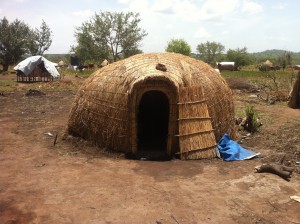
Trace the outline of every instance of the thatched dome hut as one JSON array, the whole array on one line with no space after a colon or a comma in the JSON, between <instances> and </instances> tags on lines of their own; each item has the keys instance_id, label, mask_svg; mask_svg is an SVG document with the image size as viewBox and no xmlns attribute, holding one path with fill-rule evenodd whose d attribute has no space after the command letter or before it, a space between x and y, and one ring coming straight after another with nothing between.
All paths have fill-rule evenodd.
<instances>
[{"instance_id":1,"label":"thatched dome hut","mask_svg":"<svg viewBox=\"0 0 300 224\"><path fill-rule=\"evenodd\" d=\"M269 66L273 66L273 63L271 61L267 60L262 64Z\"/></svg>"},{"instance_id":2,"label":"thatched dome hut","mask_svg":"<svg viewBox=\"0 0 300 224\"><path fill-rule=\"evenodd\" d=\"M182 159L189 159L210 158L215 156L216 141L220 139L225 132L234 138L234 114L232 93L225 80L212 67L205 63L189 57L173 53L153 53L151 54L140 54L108 65L98 70L89 77L77 93L70 115L68 126L69 133L80 136L86 139L93 141L99 145L119 151L128 152L135 154L141 151L149 151L155 153L158 149L169 155L179 153Z\"/></svg>"}]
</instances>

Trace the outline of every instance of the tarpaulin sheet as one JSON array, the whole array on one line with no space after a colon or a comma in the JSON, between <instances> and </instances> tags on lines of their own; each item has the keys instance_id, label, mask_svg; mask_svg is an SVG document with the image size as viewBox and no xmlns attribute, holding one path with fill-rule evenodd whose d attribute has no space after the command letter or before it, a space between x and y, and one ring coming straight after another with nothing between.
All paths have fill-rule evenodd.
<instances>
[{"instance_id":1,"label":"tarpaulin sheet","mask_svg":"<svg viewBox=\"0 0 300 224\"><path fill-rule=\"evenodd\" d=\"M249 159L260 156L260 153L257 153L250 150L248 150L239 145L238 143L230 139L229 135L228 134L224 134L217 146L217 149L219 152L220 157L224 160L227 161L244 160Z\"/></svg>"},{"instance_id":2,"label":"tarpaulin sheet","mask_svg":"<svg viewBox=\"0 0 300 224\"><path fill-rule=\"evenodd\" d=\"M34 69L34 68L42 62L44 62L44 66L45 68L50 74L52 76L55 78L59 77L59 75L60 75L55 66L57 66L57 64L52 62L41 56L31 56L24 60L14 67L14 70L19 70L23 72L26 75L30 74Z\"/></svg>"}]
</instances>

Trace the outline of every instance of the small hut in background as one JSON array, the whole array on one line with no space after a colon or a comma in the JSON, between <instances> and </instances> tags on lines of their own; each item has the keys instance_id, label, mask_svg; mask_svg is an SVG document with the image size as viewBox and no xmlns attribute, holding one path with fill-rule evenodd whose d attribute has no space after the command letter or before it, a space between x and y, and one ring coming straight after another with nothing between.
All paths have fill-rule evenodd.
<instances>
[{"instance_id":1,"label":"small hut in background","mask_svg":"<svg viewBox=\"0 0 300 224\"><path fill-rule=\"evenodd\" d=\"M235 137L234 120L234 113L232 93L226 82L219 73L206 63L180 54L170 53L154 53L152 54L139 54L123 60L110 64L95 72L87 79L76 95L70 114L68 125L69 133L92 141L103 147L135 154L145 151L152 153L159 151L171 156L178 153L181 159L192 159L211 158L215 156L216 143L226 132L233 138Z\"/></svg>"},{"instance_id":2,"label":"small hut in background","mask_svg":"<svg viewBox=\"0 0 300 224\"><path fill-rule=\"evenodd\" d=\"M271 61L267 60L262 64L270 67L274 66L273 65L273 63Z\"/></svg>"},{"instance_id":3,"label":"small hut in background","mask_svg":"<svg viewBox=\"0 0 300 224\"><path fill-rule=\"evenodd\" d=\"M100 69L101 68L109 64L108 60L106 58L105 61L104 59L100 65Z\"/></svg>"},{"instance_id":4,"label":"small hut in background","mask_svg":"<svg viewBox=\"0 0 300 224\"><path fill-rule=\"evenodd\" d=\"M58 67L66 67L66 65L64 61L62 60L58 62Z\"/></svg>"},{"instance_id":5,"label":"small hut in background","mask_svg":"<svg viewBox=\"0 0 300 224\"><path fill-rule=\"evenodd\" d=\"M272 62L268 60L266 60L266 61L259 65L258 68L259 70L263 72L266 71L275 70L275 67L274 67ZM278 66L280 70L280 68L278 65L277 68Z\"/></svg>"},{"instance_id":6,"label":"small hut in background","mask_svg":"<svg viewBox=\"0 0 300 224\"><path fill-rule=\"evenodd\" d=\"M55 78L58 78L60 75L56 68L57 64L52 62L41 56L31 56L24 60L14 67L15 68L13 69L17 71L17 81L20 82L28 82L47 81L51 81Z\"/></svg>"}]
</instances>

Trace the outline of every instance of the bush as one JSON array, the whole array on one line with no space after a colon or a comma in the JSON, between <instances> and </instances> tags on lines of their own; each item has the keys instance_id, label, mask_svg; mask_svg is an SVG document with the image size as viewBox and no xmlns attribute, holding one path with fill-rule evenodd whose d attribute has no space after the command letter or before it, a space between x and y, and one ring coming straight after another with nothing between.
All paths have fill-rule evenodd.
<instances>
[{"instance_id":1,"label":"bush","mask_svg":"<svg viewBox=\"0 0 300 224\"><path fill-rule=\"evenodd\" d=\"M253 105L248 105L245 110L246 118L246 123L244 127L245 129L246 130L250 132L254 132L258 131L258 128L262 125L259 119L259 116L257 111L254 107Z\"/></svg>"}]
</instances>

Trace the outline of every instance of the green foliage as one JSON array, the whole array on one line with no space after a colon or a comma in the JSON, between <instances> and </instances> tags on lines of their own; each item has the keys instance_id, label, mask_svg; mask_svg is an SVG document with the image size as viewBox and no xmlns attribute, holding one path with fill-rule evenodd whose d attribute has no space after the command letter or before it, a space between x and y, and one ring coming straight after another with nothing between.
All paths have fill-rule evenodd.
<instances>
[{"instance_id":1,"label":"green foliage","mask_svg":"<svg viewBox=\"0 0 300 224\"><path fill-rule=\"evenodd\" d=\"M182 38L180 39L171 39L171 41L169 41L165 50L167 52L171 52L178 53L189 56L191 53L191 48L189 44L183 39Z\"/></svg>"},{"instance_id":2,"label":"green foliage","mask_svg":"<svg viewBox=\"0 0 300 224\"><path fill-rule=\"evenodd\" d=\"M259 116L257 111L254 107L253 105L247 105L245 109L245 113L247 121L246 122L247 127L245 127L245 129L251 132L256 132L261 125L260 121L259 120Z\"/></svg>"},{"instance_id":3,"label":"green foliage","mask_svg":"<svg viewBox=\"0 0 300 224\"><path fill-rule=\"evenodd\" d=\"M283 69L284 70L287 66L288 65L292 65L292 53L290 52L286 52L282 54L283 55L278 56L276 60L276 64L281 66Z\"/></svg>"},{"instance_id":4,"label":"green foliage","mask_svg":"<svg viewBox=\"0 0 300 224\"><path fill-rule=\"evenodd\" d=\"M226 57L228 61L232 61L235 62L235 66L239 67L241 66L245 66L251 64L253 61L251 57L247 52L247 48L245 47L241 49L237 48L236 50L229 49L227 52L227 56Z\"/></svg>"},{"instance_id":5,"label":"green foliage","mask_svg":"<svg viewBox=\"0 0 300 224\"><path fill-rule=\"evenodd\" d=\"M48 26L43 19L41 26L40 25L40 29L37 29L31 30L30 35L28 46L29 51L31 55L43 55L44 52L48 50L52 43L51 35L52 33L51 29Z\"/></svg>"},{"instance_id":6,"label":"green foliage","mask_svg":"<svg viewBox=\"0 0 300 224\"><path fill-rule=\"evenodd\" d=\"M63 61L67 64L71 63L70 62L70 55L68 54L44 54L44 57L50 61L58 63L58 62L62 60Z\"/></svg>"},{"instance_id":7,"label":"green foliage","mask_svg":"<svg viewBox=\"0 0 300 224\"><path fill-rule=\"evenodd\" d=\"M285 91L285 92L289 93L291 86L291 81L295 79L293 79L294 75L292 71L273 71L265 73L258 71L259 70L253 71L248 71L242 70L238 72L229 72L225 71L220 74L223 76L226 80L226 78L233 79L241 79L245 81L255 85L261 89L264 89L268 87L269 89L276 90L276 86L275 82L276 82L280 89Z\"/></svg>"},{"instance_id":8,"label":"green foliage","mask_svg":"<svg viewBox=\"0 0 300 224\"><path fill-rule=\"evenodd\" d=\"M43 20L42 24L39 31L38 29L32 30L26 23L22 22L17 19L10 23L5 17L0 21L0 62L3 66L3 70L7 71L9 65L15 64L21 60L26 53L30 53L33 55L43 55L44 51L48 50L52 42L51 37L51 30Z\"/></svg>"},{"instance_id":9,"label":"green foliage","mask_svg":"<svg viewBox=\"0 0 300 224\"><path fill-rule=\"evenodd\" d=\"M63 72L65 72L65 74L77 76L86 78L90 76L94 71L95 73L95 70L90 70L88 69L80 71L75 70L71 70L67 69Z\"/></svg>"},{"instance_id":10,"label":"green foliage","mask_svg":"<svg viewBox=\"0 0 300 224\"><path fill-rule=\"evenodd\" d=\"M30 38L30 29L28 25L23 22L22 22L17 19L11 23L4 17L0 22L0 62L3 66L3 71L7 71L9 65L13 64L19 61L22 57L27 51L28 50L27 45Z\"/></svg>"},{"instance_id":11,"label":"green foliage","mask_svg":"<svg viewBox=\"0 0 300 224\"><path fill-rule=\"evenodd\" d=\"M116 61L122 58L128 57L134 54L142 52L138 47L143 38L148 34L139 27L140 20L140 14L131 12L126 13L122 12L119 13L115 12L100 12L99 14L95 14L90 21L84 23L75 30L75 37L77 41L77 45L71 48L80 59L82 64L88 61L98 61L105 59L109 59L113 61Z\"/></svg>"},{"instance_id":12,"label":"green foliage","mask_svg":"<svg viewBox=\"0 0 300 224\"><path fill-rule=\"evenodd\" d=\"M224 54L225 48L221 43L214 42L211 42L207 41L206 43L202 43L197 46L197 50L205 62L213 66L213 68L217 61L219 61L222 57L223 52Z\"/></svg>"},{"instance_id":13,"label":"green foliage","mask_svg":"<svg viewBox=\"0 0 300 224\"><path fill-rule=\"evenodd\" d=\"M94 40L91 29L91 25L87 23L83 23L81 27L78 27L75 33L75 36L77 40L77 46L73 47L72 51L74 51L76 55L80 58L81 63L83 64L87 61L99 59L108 57L109 48L107 47L105 43L98 41L98 43Z\"/></svg>"},{"instance_id":14,"label":"green foliage","mask_svg":"<svg viewBox=\"0 0 300 224\"><path fill-rule=\"evenodd\" d=\"M0 79L0 92L10 92L16 90L17 86L17 83L13 80L6 80Z\"/></svg>"}]
</instances>

